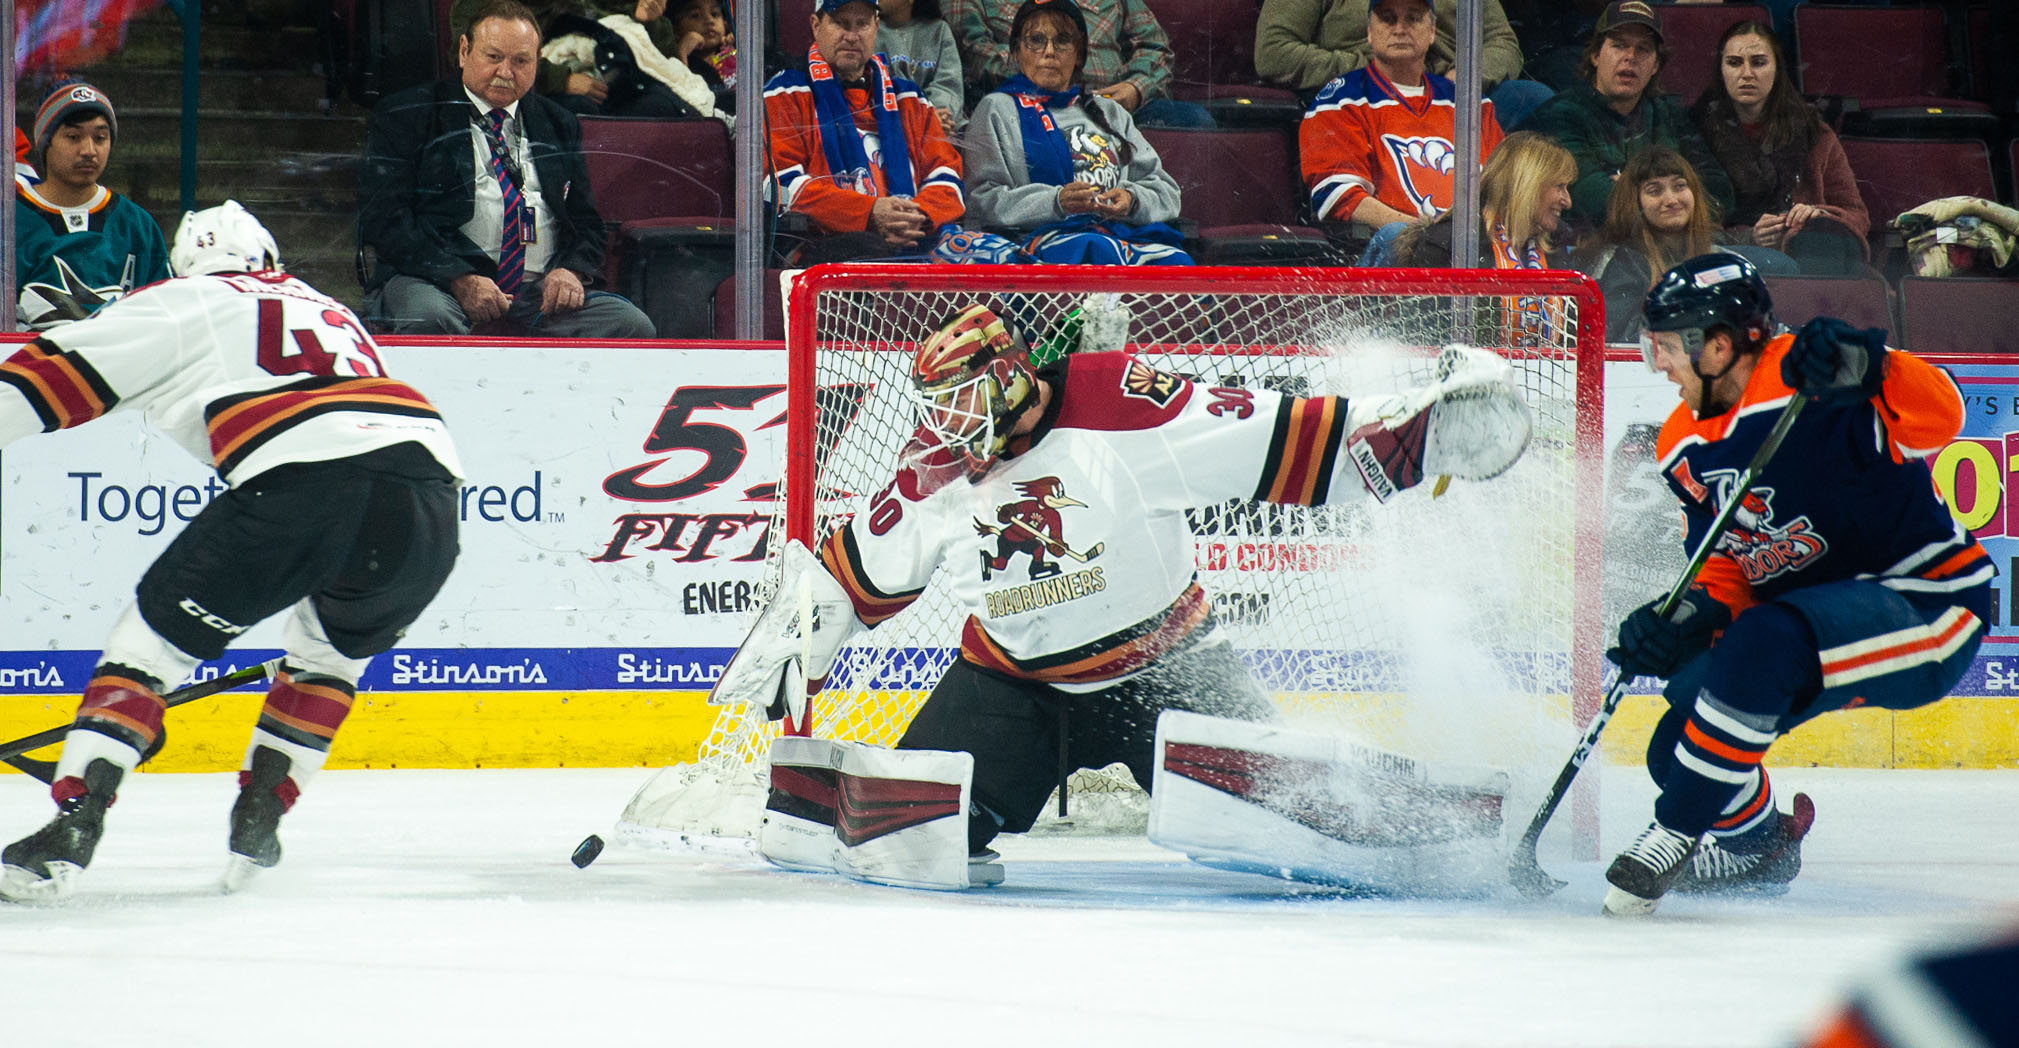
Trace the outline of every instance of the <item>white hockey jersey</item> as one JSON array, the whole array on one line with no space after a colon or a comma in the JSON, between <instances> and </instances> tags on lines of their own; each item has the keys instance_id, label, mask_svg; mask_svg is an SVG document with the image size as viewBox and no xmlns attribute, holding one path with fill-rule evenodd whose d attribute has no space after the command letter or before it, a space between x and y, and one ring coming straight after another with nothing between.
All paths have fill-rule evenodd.
<instances>
[{"instance_id":1,"label":"white hockey jersey","mask_svg":"<svg viewBox=\"0 0 2019 1048\"><path fill-rule=\"evenodd\" d=\"M0 447L28 434L78 426L115 410L142 410L148 422L235 486L279 464L344 458L409 441L420 444L459 479L462 467L440 414L419 391L387 377L375 343L351 310L290 275L274 272L178 277L137 289L94 315L40 336L0 364L0 384L19 396L0 395Z\"/></svg>"},{"instance_id":2,"label":"white hockey jersey","mask_svg":"<svg viewBox=\"0 0 2019 1048\"><path fill-rule=\"evenodd\" d=\"M908 468L822 544L822 562L849 593L859 618L872 627L916 600L939 564L947 564L954 594L971 611L962 636L962 657L987 669L1074 690L1097 689L1136 672L1165 653L1204 638L1194 633L1207 621L1211 603L1194 578L1194 541L1183 511L1236 499L1310 505L1362 497L1367 489L1345 453L1347 405L1340 397L1299 398L1259 389L1202 387L1120 353L1076 354L1045 374L1055 392L1038 427L982 476L924 492Z\"/></svg>"}]
</instances>

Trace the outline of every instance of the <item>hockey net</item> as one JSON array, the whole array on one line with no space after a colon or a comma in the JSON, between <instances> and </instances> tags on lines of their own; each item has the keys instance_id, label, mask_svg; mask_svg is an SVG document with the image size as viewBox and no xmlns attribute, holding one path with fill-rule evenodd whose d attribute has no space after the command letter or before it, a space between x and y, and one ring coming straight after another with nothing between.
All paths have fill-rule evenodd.
<instances>
[{"instance_id":1,"label":"hockey net","mask_svg":"<svg viewBox=\"0 0 2019 1048\"><path fill-rule=\"evenodd\" d=\"M1213 597L1216 616L1264 687L1300 726L1327 726L1415 754L1478 760L1547 778L1562 760L1571 731L1597 704L1603 318L1595 287L1575 273L1271 268L951 267L844 265L797 273L788 291L789 436L772 535L798 537L814 547L888 483L917 422L905 396L913 348L961 307L988 304L1035 346L1081 309L1089 328L1125 332L1126 349L1153 366L1214 385L1350 396L1400 391L1426 380L1439 347L1456 342L1493 349L1509 360L1536 421L1533 443L1517 467L1495 481L1336 507L1284 507L1237 500L1190 513L1200 585ZM812 735L891 746L954 657L965 612L949 599L942 570L914 605L846 646L810 713ZM761 810L767 749L780 728L758 710L724 708L694 763L665 770L637 794L620 821L620 834L653 843L695 844L753 833ZM1069 789L1071 819L1045 827L1109 833L1137 829L1147 804L1124 769L1076 775ZM1594 804L1573 797L1573 822L1590 825Z\"/></svg>"}]
</instances>

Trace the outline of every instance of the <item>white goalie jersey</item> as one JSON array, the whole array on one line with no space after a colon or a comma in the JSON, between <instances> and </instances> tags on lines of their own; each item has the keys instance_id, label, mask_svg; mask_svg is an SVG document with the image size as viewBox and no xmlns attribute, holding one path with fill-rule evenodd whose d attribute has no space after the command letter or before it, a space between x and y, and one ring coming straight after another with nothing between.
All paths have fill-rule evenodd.
<instances>
[{"instance_id":1,"label":"white goalie jersey","mask_svg":"<svg viewBox=\"0 0 2019 1048\"><path fill-rule=\"evenodd\" d=\"M987 669L1072 690L1098 690L1132 674L1169 651L1207 639L1210 601L1195 580L1193 538L1183 511L1238 499L1309 505L1364 497L1368 490L1345 452L1348 410L1342 397L1299 398L1262 390L1199 386L1120 353L1076 354L1045 374L1055 393L1037 429L982 476L924 491L908 468L822 545L820 559L849 595L859 618L871 627L899 612L921 593L938 565L947 564L954 595L970 612L961 643L963 657Z\"/></svg>"},{"instance_id":2,"label":"white goalie jersey","mask_svg":"<svg viewBox=\"0 0 2019 1048\"><path fill-rule=\"evenodd\" d=\"M422 444L451 474L463 475L457 454L439 412L419 391L386 376L376 345L350 310L290 275L274 272L178 277L134 291L91 317L44 334L0 363L0 383L19 396L0 393L0 446L32 433L74 427L116 410L141 410L149 423L234 485L282 463L345 458L405 442Z\"/></svg>"}]
</instances>

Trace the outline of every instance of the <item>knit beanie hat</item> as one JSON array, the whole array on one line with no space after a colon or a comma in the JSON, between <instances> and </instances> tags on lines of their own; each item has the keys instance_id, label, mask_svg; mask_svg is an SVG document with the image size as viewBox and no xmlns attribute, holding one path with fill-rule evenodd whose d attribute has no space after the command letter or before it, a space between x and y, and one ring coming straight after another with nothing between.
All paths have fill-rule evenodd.
<instances>
[{"instance_id":1,"label":"knit beanie hat","mask_svg":"<svg viewBox=\"0 0 2019 1048\"><path fill-rule=\"evenodd\" d=\"M73 81L58 86L38 108L33 127L33 150L31 156L39 170L43 166L46 151L56 132L67 120L78 115L95 113L106 117L113 140L117 138L117 119L111 102L101 91L82 81Z\"/></svg>"}]
</instances>

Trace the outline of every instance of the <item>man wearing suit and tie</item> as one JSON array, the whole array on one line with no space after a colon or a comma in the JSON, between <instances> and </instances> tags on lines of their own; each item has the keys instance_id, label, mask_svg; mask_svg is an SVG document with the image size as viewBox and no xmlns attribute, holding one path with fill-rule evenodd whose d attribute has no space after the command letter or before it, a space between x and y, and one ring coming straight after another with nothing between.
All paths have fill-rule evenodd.
<instances>
[{"instance_id":1,"label":"man wearing suit and tie","mask_svg":"<svg viewBox=\"0 0 2019 1048\"><path fill-rule=\"evenodd\" d=\"M561 106L531 91L536 73L541 36L532 12L517 0L491 0L478 9L458 42L460 78L422 85L384 98L372 113L359 180L359 229L379 263L366 280L367 315L380 330L406 334L461 334L504 317L536 335L566 338L651 338L654 327L642 311L616 293L591 290L601 277L606 233L590 193L577 120Z\"/></svg>"}]
</instances>

